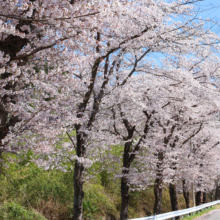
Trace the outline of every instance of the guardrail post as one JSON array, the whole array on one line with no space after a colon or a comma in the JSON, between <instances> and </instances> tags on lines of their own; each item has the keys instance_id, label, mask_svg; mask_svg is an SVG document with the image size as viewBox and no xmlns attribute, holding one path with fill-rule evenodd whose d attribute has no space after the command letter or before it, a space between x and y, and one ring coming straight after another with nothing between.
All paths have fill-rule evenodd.
<instances>
[{"instance_id":1,"label":"guardrail post","mask_svg":"<svg viewBox=\"0 0 220 220\"><path fill-rule=\"evenodd\" d=\"M157 220L157 217L155 213L153 220Z\"/></svg>"}]
</instances>

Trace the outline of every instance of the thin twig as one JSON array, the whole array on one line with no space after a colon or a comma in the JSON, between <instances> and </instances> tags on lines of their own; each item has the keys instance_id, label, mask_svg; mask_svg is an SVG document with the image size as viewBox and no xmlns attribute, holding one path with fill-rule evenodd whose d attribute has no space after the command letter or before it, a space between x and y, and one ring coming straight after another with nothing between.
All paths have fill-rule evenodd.
<instances>
[{"instance_id":1,"label":"thin twig","mask_svg":"<svg viewBox=\"0 0 220 220\"><path fill-rule=\"evenodd\" d=\"M68 132L65 133L68 135L68 136L74 147L76 150L76 146L74 142Z\"/></svg>"}]
</instances>

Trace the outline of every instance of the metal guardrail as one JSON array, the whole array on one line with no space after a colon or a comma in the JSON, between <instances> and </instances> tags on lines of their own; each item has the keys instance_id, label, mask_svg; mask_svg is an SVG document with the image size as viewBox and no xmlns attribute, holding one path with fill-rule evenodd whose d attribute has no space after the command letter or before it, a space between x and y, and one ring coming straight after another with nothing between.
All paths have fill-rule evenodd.
<instances>
[{"instance_id":1,"label":"metal guardrail","mask_svg":"<svg viewBox=\"0 0 220 220\"><path fill-rule=\"evenodd\" d=\"M215 205L220 204L220 200L218 200L213 202L208 203L198 206L186 209L170 212L153 216L147 217L146 217L131 219L128 220L165 220L170 219L175 220L175 217L180 217L182 220L183 216L189 216L190 213L194 214L199 211Z\"/></svg>"}]
</instances>

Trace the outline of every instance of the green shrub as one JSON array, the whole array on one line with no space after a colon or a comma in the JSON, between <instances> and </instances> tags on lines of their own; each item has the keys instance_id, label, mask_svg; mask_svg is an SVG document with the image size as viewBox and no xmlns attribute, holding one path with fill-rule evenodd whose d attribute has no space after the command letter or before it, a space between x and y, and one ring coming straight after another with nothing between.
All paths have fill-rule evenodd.
<instances>
[{"instance_id":1,"label":"green shrub","mask_svg":"<svg viewBox=\"0 0 220 220\"><path fill-rule=\"evenodd\" d=\"M87 184L89 183L85 184L85 194L83 202L84 216L85 219L95 220L102 219L102 217L109 214L113 216L117 216L117 211L114 204L113 200L107 195L104 189L104 187L98 184Z\"/></svg>"},{"instance_id":2,"label":"green shrub","mask_svg":"<svg viewBox=\"0 0 220 220\"><path fill-rule=\"evenodd\" d=\"M11 202L12 203L7 203L3 205L0 209L0 219L3 220L10 220L14 219L19 220L47 220L39 213L38 213L34 210L28 210L18 204Z\"/></svg>"}]
</instances>

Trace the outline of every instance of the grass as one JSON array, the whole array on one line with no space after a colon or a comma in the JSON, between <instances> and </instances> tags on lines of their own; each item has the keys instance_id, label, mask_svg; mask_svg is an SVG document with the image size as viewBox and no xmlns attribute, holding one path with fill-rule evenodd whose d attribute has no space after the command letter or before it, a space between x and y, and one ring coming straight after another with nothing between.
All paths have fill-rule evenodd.
<instances>
[{"instance_id":1,"label":"grass","mask_svg":"<svg viewBox=\"0 0 220 220\"><path fill-rule=\"evenodd\" d=\"M205 210L201 211L202 212L197 213L194 215L188 217L184 217L183 220L191 220L196 219L196 218L205 214L213 210L220 208L220 205L215 205L217 206L214 206Z\"/></svg>"}]
</instances>

